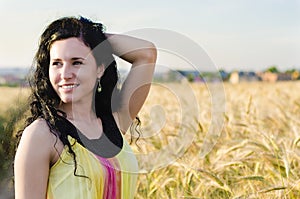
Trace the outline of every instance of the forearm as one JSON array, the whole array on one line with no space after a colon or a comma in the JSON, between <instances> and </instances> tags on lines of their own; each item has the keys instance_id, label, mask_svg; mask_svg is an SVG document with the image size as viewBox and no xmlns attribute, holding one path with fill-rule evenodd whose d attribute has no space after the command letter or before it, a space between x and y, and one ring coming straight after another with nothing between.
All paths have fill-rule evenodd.
<instances>
[{"instance_id":1,"label":"forearm","mask_svg":"<svg viewBox=\"0 0 300 199\"><path fill-rule=\"evenodd\" d=\"M144 64L151 64L155 63L157 55L157 52L155 47L154 44L148 41L125 35L117 34L109 34L107 33L106 35L112 47L113 51L114 54L128 62L133 64L133 67L137 65Z\"/></svg>"}]
</instances>

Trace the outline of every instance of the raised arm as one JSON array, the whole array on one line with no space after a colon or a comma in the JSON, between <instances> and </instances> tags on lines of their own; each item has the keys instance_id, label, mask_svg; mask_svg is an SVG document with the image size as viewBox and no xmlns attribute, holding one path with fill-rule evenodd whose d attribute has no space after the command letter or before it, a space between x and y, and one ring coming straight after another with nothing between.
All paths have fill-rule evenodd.
<instances>
[{"instance_id":1,"label":"raised arm","mask_svg":"<svg viewBox=\"0 0 300 199\"><path fill-rule=\"evenodd\" d=\"M132 64L130 71L121 89L121 108L114 114L117 118L120 127L123 133L125 133L131 124L133 119L135 118L143 105L148 94L153 76L154 69L157 56L157 52L155 47L153 43L140 39L124 35L107 34L108 40L111 44L115 55L119 57Z\"/></svg>"}]
</instances>

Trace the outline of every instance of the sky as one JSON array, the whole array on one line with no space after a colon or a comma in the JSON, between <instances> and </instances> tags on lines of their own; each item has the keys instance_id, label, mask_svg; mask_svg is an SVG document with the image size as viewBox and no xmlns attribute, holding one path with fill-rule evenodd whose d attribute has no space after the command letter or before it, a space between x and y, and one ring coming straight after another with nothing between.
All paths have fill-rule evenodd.
<instances>
[{"instance_id":1,"label":"sky","mask_svg":"<svg viewBox=\"0 0 300 199\"><path fill-rule=\"evenodd\" d=\"M205 51L217 68L230 71L234 70L259 71L274 65L283 71L294 68L300 69L300 0L190 0L182 1L166 0L162 1L156 0L147 1L135 0L111 0L107 1L97 0L75 0L69 1L53 0L49 1L31 0L23 1L19 0L0 0L0 67L31 67L34 54L37 49L39 37L47 25L57 18L64 16L77 16L81 15L104 24L107 32L122 33L139 29L151 28L171 31L184 36L195 43ZM184 63L173 58L172 67L182 67ZM163 60L163 52L159 58Z\"/></svg>"}]
</instances>

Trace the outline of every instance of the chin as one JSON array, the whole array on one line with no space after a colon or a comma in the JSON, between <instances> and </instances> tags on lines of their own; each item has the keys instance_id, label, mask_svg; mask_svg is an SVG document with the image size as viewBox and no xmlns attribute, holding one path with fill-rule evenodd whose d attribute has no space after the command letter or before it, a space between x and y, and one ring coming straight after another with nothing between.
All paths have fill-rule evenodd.
<instances>
[{"instance_id":1,"label":"chin","mask_svg":"<svg viewBox=\"0 0 300 199\"><path fill-rule=\"evenodd\" d=\"M73 99L71 98L61 98L61 101L66 104L67 103L72 103Z\"/></svg>"}]
</instances>

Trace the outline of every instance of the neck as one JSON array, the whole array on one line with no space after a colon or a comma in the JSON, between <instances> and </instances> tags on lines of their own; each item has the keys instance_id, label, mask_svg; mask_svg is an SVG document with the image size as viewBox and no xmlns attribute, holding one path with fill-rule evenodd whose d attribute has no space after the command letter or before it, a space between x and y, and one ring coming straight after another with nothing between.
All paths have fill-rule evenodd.
<instances>
[{"instance_id":1,"label":"neck","mask_svg":"<svg viewBox=\"0 0 300 199\"><path fill-rule=\"evenodd\" d=\"M67 114L67 118L70 120L81 121L93 121L98 118L97 117L95 112L92 108L92 104L91 103L79 104L67 103L63 103L58 107Z\"/></svg>"}]
</instances>

